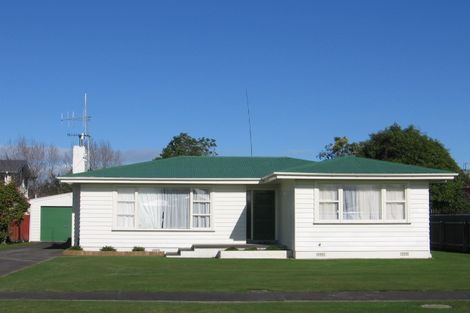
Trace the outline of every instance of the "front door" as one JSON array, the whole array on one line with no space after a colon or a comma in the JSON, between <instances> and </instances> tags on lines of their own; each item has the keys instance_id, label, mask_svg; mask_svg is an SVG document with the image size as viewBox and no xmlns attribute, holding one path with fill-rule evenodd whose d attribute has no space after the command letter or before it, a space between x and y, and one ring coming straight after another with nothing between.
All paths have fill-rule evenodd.
<instances>
[{"instance_id":1,"label":"front door","mask_svg":"<svg viewBox=\"0 0 470 313\"><path fill-rule=\"evenodd\" d=\"M252 240L259 241L271 241L275 240L275 192L272 190L253 190L252 207L252 225L253 229L252 236Z\"/></svg>"}]
</instances>

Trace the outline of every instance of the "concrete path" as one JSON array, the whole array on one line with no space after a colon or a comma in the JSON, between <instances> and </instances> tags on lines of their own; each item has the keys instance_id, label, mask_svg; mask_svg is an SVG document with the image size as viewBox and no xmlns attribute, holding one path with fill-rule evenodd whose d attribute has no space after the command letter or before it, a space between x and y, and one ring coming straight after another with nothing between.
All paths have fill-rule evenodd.
<instances>
[{"instance_id":1,"label":"concrete path","mask_svg":"<svg viewBox=\"0 0 470 313\"><path fill-rule=\"evenodd\" d=\"M64 249L63 245L48 243L32 243L29 245L16 248L12 248L4 250L0 250L0 277L17 271L35 264L52 258L61 255Z\"/></svg>"},{"instance_id":2,"label":"concrete path","mask_svg":"<svg viewBox=\"0 0 470 313\"><path fill-rule=\"evenodd\" d=\"M394 301L465 300L470 300L470 292L334 292L330 293L318 292L258 292L236 293L216 293L180 292L160 292L156 293L136 292L46 292L38 291L36 292L0 292L0 300L104 300L147 301L202 302L260 302L283 301Z\"/></svg>"}]
</instances>

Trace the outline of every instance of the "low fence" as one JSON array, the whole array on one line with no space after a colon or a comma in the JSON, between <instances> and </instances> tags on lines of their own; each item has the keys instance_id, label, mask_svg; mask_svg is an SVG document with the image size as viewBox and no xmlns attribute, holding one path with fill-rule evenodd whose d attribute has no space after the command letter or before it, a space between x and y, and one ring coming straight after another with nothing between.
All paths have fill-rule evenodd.
<instances>
[{"instance_id":1,"label":"low fence","mask_svg":"<svg viewBox=\"0 0 470 313\"><path fill-rule=\"evenodd\" d=\"M20 241L29 241L29 231L30 219L30 215L24 215L23 219L19 225L15 222L10 225L10 233L9 237L11 241L15 242Z\"/></svg>"},{"instance_id":2,"label":"low fence","mask_svg":"<svg viewBox=\"0 0 470 313\"><path fill-rule=\"evenodd\" d=\"M453 251L470 253L470 214L464 214L460 215L431 215L430 225L431 245L431 250Z\"/></svg>"}]
</instances>

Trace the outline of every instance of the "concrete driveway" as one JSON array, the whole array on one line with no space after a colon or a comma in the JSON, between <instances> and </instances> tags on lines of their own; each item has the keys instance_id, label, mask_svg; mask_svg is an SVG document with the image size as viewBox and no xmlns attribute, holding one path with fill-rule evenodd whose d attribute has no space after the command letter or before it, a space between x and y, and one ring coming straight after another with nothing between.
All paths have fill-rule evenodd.
<instances>
[{"instance_id":1,"label":"concrete driveway","mask_svg":"<svg viewBox=\"0 0 470 313\"><path fill-rule=\"evenodd\" d=\"M61 255L65 246L64 244L44 243L31 243L30 245L22 247L7 249L0 252L0 276L3 276L30 266L35 264L52 258Z\"/></svg>"}]
</instances>

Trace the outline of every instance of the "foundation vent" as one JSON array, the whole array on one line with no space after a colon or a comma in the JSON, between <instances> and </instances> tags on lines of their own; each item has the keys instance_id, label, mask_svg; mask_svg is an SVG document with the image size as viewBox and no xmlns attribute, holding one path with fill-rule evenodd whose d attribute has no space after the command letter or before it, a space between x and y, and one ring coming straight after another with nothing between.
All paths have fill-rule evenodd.
<instances>
[{"instance_id":1,"label":"foundation vent","mask_svg":"<svg viewBox=\"0 0 470 313\"><path fill-rule=\"evenodd\" d=\"M326 253L324 252L317 252L316 255L318 257L325 257L326 255Z\"/></svg>"},{"instance_id":2,"label":"foundation vent","mask_svg":"<svg viewBox=\"0 0 470 313\"><path fill-rule=\"evenodd\" d=\"M403 257L408 257L409 256L409 252L402 252L404 251L400 252L400 256Z\"/></svg>"}]
</instances>

